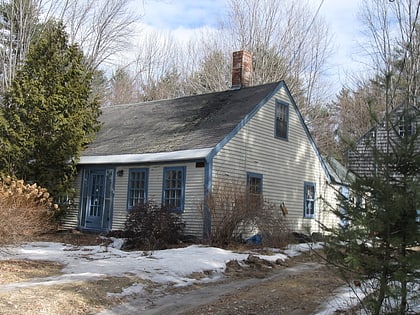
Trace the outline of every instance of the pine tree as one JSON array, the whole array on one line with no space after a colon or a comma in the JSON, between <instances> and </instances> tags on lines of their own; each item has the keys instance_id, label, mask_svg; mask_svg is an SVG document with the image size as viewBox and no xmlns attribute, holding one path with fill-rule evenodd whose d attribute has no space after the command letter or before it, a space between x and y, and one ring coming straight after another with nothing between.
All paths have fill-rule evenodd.
<instances>
[{"instance_id":1,"label":"pine tree","mask_svg":"<svg viewBox=\"0 0 420 315\"><path fill-rule=\"evenodd\" d=\"M372 314L406 314L419 300L409 300L410 292L419 280L420 254L409 249L419 244L419 227L416 223L416 210L420 208L420 132L415 126L420 120L419 111L413 106L403 106L385 116L384 122L370 132L370 136L364 137L363 152L368 152L366 156L361 156L359 151L352 157L358 160L360 167L357 171L357 177L350 187L351 195L339 193L340 208L332 211L340 218L341 226L325 229L329 234L326 240L326 249L328 260L340 269L343 275L350 283L352 279L361 280L367 297L362 301L363 306Z\"/></svg>"},{"instance_id":2,"label":"pine tree","mask_svg":"<svg viewBox=\"0 0 420 315\"><path fill-rule=\"evenodd\" d=\"M62 194L68 193L75 171L76 162L84 145L90 141L99 127L98 118L100 111L98 102L91 96L93 73L86 65L82 51L75 45L69 45L67 35L61 22L49 21L43 28L43 32L39 34L32 43L23 65L17 72L9 90L5 93L0 122L0 135L2 142L0 149L0 167L9 174L37 183L49 189L56 197Z\"/></svg>"}]
</instances>

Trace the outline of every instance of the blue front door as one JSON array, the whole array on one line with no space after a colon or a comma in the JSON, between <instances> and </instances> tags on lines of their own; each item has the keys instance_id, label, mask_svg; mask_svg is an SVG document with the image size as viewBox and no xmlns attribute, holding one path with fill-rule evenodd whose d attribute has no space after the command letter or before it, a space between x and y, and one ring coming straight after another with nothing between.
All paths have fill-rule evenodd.
<instances>
[{"instance_id":1,"label":"blue front door","mask_svg":"<svg viewBox=\"0 0 420 315\"><path fill-rule=\"evenodd\" d=\"M88 185L88 200L86 218L86 229L101 229L104 212L105 182L105 170L96 170L98 171L91 172Z\"/></svg>"},{"instance_id":2,"label":"blue front door","mask_svg":"<svg viewBox=\"0 0 420 315\"><path fill-rule=\"evenodd\" d=\"M80 223L82 228L87 230L102 231L111 230L113 194L114 169L98 168L96 169L89 169L85 170L83 178L81 217Z\"/></svg>"}]
</instances>

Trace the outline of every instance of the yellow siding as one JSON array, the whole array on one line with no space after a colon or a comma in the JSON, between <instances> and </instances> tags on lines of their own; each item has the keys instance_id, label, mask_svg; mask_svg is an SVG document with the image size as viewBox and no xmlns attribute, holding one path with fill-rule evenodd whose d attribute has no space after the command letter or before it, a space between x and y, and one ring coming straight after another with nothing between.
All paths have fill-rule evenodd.
<instances>
[{"instance_id":1,"label":"yellow siding","mask_svg":"<svg viewBox=\"0 0 420 315\"><path fill-rule=\"evenodd\" d=\"M318 221L328 225L336 224L338 220L329 213L329 204L335 206L336 201L334 189L328 184L328 180L317 155L284 88L281 88L253 117L216 155L212 162L212 183L223 182L245 184L247 172L263 174L263 193L265 199L279 206L283 201L288 209L287 221L293 231L308 232L321 232ZM195 162L168 163L115 166L114 201L112 223L112 230L123 229L127 214L126 206L129 168L143 168L148 169L148 199L160 203L162 194L163 176L163 170L166 166L186 168L186 184L184 212L182 216L186 224L186 233L203 238L203 220L202 207L204 198L205 168L197 168ZM274 138L275 99L277 99L289 104L288 140ZM304 188L304 182L312 182L316 184L317 201L315 211L315 219L303 218ZM65 227L72 228L77 227L78 206L67 213ZM79 203L81 175L76 180L77 196L75 206ZM123 176L117 176L118 172L122 171Z\"/></svg>"},{"instance_id":2,"label":"yellow siding","mask_svg":"<svg viewBox=\"0 0 420 315\"><path fill-rule=\"evenodd\" d=\"M303 218L304 181L316 183L316 190L317 196L331 198L331 189L327 184L327 179L318 157L309 140L297 114L290 100L285 91L281 89L274 97L270 99L242 129L218 152L213 161L213 182L228 180L234 182L239 180L246 181L246 172L251 172L263 174L263 190L264 198L279 205L283 201L289 211L287 219L292 229L296 231L307 232L321 232L317 219L323 222L332 221L322 210L324 206L320 197L316 204L316 219ZM289 121L288 140L276 139L274 135L275 102L276 98L289 104Z\"/></svg>"},{"instance_id":3,"label":"yellow siding","mask_svg":"<svg viewBox=\"0 0 420 315\"><path fill-rule=\"evenodd\" d=\"M185 166L186 168L185 205L182 217L186 224L186 234L191 234L201 238L203 229L203 219L201 211L201 207L204 197L204 168L195 168L195 162L181 163L174 164L133 165L129 166L117 167L116 172L123 170L123 176L119 177L115 177L114 205L113 212L113 220L112 229L115 230L123 229L127 213L126 209L129 169L132 168L145 168L149 170L148 195L148 199L157 203L161 202L162 195L163 175L163 170L165 166L178 167Z\"/></svg>"},{"instance_id":4,"label":"yellow siding","mask_svg":"<svg viewBox=\"0 0 420 315\"><path fill-rule=\"evenodd\" d=\"M74 201L72 205L68 208L66 213L64 217L62 219L62 227L65 229L76 229L78 226L78 222L79 200L82 175L80 171L76 178L75 183L75 187L76 193Z\"/></svg>"}]
</instances>

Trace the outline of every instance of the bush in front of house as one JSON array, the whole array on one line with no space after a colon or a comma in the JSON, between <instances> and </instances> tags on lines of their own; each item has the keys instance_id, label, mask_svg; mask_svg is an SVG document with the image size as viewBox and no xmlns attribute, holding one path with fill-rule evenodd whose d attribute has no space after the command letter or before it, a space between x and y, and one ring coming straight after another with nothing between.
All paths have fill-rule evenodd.
<instances>
[{"instance_id":1,"label":"bush in front of house","mask_svg":"<svg viewBox=\"0 0 420 315\"><path fill-rule=\"evenodd\" d=\"M144 250L153 250L164 249L179 243L182 239L185 225L181 219L180 215L161 205L149 201L144 204L137 204L131 209L125 224L125 226L123 234L126 239L123 248L129 250L133 249Z\"/></svg>"},{"instance_id":2,"label":"bush in front of house","mask_svg":"<svg viewBox=\"0 0 420 315\"><path fill-rule=\"evenodd\" d=\"M21 180L14 179L9 176L0 178L0 214L2 219L0 221L0 243L5 244L15 243L27 239L28 237L35 236L56 231L58 227L57 215L59 211L58 206L52 202L50 195L46 189L35 184L28 184Z\"/></svg>"},{"instance_id":3,"label":"bush in front of house","mask_svg":"<svg viewBox=\"0 0 420 315\"><path fill-rule=\"evenodd\" d=\"M273 203L268 200L264 200L262 196L257 196L250 194L247 188L239 183L224 182L222 181L216 183L206 199L206 204L212 222L211 233L209 240L211 245L218 246L227 246L234 244L245 242L250 245L257 245L282 248L287 245L290 240L285 211L279 206Z\"/></svg>"}]
</instances>

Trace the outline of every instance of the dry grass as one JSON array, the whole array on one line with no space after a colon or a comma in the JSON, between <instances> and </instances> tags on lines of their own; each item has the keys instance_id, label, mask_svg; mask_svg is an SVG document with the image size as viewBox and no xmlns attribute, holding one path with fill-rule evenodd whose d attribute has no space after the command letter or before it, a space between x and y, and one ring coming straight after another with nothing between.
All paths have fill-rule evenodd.
<instances>
[{"instance_id":1,"label":"dry grass","mask_svg":"<svg viewBox=\"0 0 420 315\"><path fill-rule=\"evenodd\" d=\"M39 278L61 274L61 272L63 265L57 262L47 261L19 260L7 260L3 261L0 261L0 284L16 283L19 282L26 281L33 278Z\"/></svg>"},{"instance_id":2,"label":"dry grass","mask_svg":"<svg viewBox=\"0 0 420 315\"><path fill-rule=\"evenodd\" d=\"M80 281L67 284L63 284L48 286L40 286L4 292L0 292L0 304L1 314L6 315L11 314L16 315L39 314L55 315L80 314L94 314L102 310L122 302L123 298L116 296L108 297L107 292L117 293L121 293L123 288L128 287L138 281L138 279L127 277L108 277L93 281Z\"/></svg>"},{"instance_id":3,"label":"dry grass","mask_svg":"<svg viewBox=\"0 0 420 315\"><path fill-rule=\"evenodd\" d=\"M96 280L86 281L76 281L71 283L52 285L38 285L34 287L26 288L0 289L0 314L5 315L11 314L18 315L47 314L45 315L93 314L120 303L125 299L117 296L110 297L107 293L121 293L123 289L129 287L135 283L146 283L141 279L132 275L127 275L122 277L104 277ZM0 285L19 283L62 274L63 265L57 262L38 260L19 260L12 259L0 261ZM104 244L107 240L93 234L73 233L54 233L36 237L32 240L62 242L79 246Z\"/></svg>"},{"instance_id":4,"label":"dry grass","mask_svg":"<svg viewBox=\"0 0 420 315\"><path fill-rule=\"evenodd\" d=\"M24 241L28 241L55 242L69 244L77 246L85 246L106 245L111 243L111 239L104 237L99 236L101 235L90 233L83 233L76 230L67 231L52 233L48 233L35 236L32 236L28 238L24 239Z\"/></svg>"}]
</instances>

